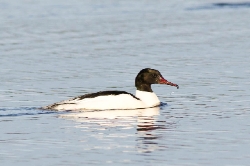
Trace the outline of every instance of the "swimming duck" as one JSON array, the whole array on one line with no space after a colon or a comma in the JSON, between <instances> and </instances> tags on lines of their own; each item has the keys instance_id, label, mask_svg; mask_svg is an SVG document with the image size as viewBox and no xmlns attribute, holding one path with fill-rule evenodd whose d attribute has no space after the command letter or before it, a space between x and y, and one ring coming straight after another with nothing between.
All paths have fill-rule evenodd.
<instances>
[{"instance_id":1,"label":"swimming duck","mask_svg":"<svg viewBox=\"0 0 250 166\"><path fill-rule=\"evenodd\" d=\"M135 109L150 108L155 107L160 105L160 101L154 92L152 91L151 84L164 84L177 87L178 90L179 86L178 85L168 81L164 78L158 70L147 68L141 70L138 74L135 79L136 95L123 91L102 91L95 93L87 94L72 98L73 99L66 100L49 105L41 108L43 109L58 110L58 111L69 110L101 110L122 109Z\"/></svg>"}]
</instances>

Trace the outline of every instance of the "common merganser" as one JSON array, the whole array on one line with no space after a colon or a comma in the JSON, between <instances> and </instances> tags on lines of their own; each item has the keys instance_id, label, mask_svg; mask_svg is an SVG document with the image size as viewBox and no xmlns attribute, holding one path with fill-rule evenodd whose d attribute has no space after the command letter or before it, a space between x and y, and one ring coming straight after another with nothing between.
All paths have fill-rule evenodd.
<instances>
[{"instance_id":1,"label":"common merganser","mask_svg":"<svg viewBox=\"0 0 250 166\"><path fill-rule=\"evenodd\" d=\"M155 107L160 105L160 101L156 95L151 88L151 84L164 84L177 87L178 90L179 86L178 85L168 81L164 78L158 70L147 68L141 70L138 74L135 79L136 95L123 91L102 91L95 93L87 94L83 95L67 100L59 102L43 107L41 109L46 109L62 111L65 110L102 110L123 109L138 109Z\"/></svg>"}]
</instances>

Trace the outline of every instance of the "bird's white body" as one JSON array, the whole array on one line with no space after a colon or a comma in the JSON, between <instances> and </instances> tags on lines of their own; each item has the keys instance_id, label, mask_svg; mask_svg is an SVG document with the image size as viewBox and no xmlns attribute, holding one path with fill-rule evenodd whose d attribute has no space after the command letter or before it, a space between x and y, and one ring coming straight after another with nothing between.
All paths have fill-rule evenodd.
<instances>
[{"instance_id":1,"label":"bird's white body","mask_svg":"<svg viewBox=\"0 0 250 166\"><path fill-rule=\"evenodd\" d=\"M161 105L159 100L155 93L136 90L136 95L137 99L131 95L130 94L126 94L112 95L99 96L92 98L83 98L85 99L77 98L71 99L60 102L54 104L53 110L98 110L119 109L135 109L148 108L157 106ZM45 107L44 109L49 109Z\"/></svg>"}]
</instances>

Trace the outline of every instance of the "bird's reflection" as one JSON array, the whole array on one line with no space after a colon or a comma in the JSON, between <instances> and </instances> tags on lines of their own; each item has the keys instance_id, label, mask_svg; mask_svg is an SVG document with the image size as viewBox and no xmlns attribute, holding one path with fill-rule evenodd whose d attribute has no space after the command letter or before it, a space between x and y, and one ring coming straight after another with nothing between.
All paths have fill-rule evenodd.
<instances>
[{"instance_id":1,"label":"bird's reflection","mask_svg":"<svg viewBox=\"0 0 250 166\"><path fill-rule=\"evenodd\" d=\"M135 125L136 122L139 130L143 128L145 129L148 127L150 127L149 124L153 124L159 113L160 108L159 107L155 107L153 108L142 109L128 110L114 110L96 111L92 111L74 112L70 112L66 114L62 114L58 117L63 118L76 121L76 122L89 123L96 123L102 126L106 126L106 128L110 121L111 122L109 127L115 127L120 126L125 124L129 126L131 125ZM131 124L129 123L127 122L131 122Z\"/></svg>"},{"instance_id":2,"label":"bird's reflection","mask_svg":"<svg viewBox=\"0 0 250 166\"><path fill-rule=\"evenodd\" d=\"M142 153L147 152L151 152L159 149L159 145L157 139L159 139L161 136L160 132L155 131L161 129L167 129L165 123L167 122L158 120L160 113L160 107L155 107L153 108L142 109L130 110L108 110L104 111L72 112L68 113L59 115L62 119L63 118L76 121L78 125L74 126L78 128L83 128L88 131L101 130L109 129L115 127L122 127L122 129L127 129L136 128L136 147L137 151ZM132 135L129 132L128 135ZM119 134L116 136L119 137Z\"/></svg>"}]
</instances>

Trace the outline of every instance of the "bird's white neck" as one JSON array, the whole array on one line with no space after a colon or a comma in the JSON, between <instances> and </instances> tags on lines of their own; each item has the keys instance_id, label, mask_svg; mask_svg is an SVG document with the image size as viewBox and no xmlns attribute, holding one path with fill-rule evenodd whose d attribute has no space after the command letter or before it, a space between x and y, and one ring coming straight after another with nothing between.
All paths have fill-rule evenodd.
<instances>
[{"instance_id":1,"label":"bird's white neck","mask_svg":"<svg viewBox=\"0 0 250 166\"><path fill-rule=\"evenodd\" d=\"M136 90L136 97L140 99L144 104L145 102L145 106L147 107L151 107L158 106L160 105L160 101L154 92L148 92L144 91Z\"/></svg>"}]
</instances>

